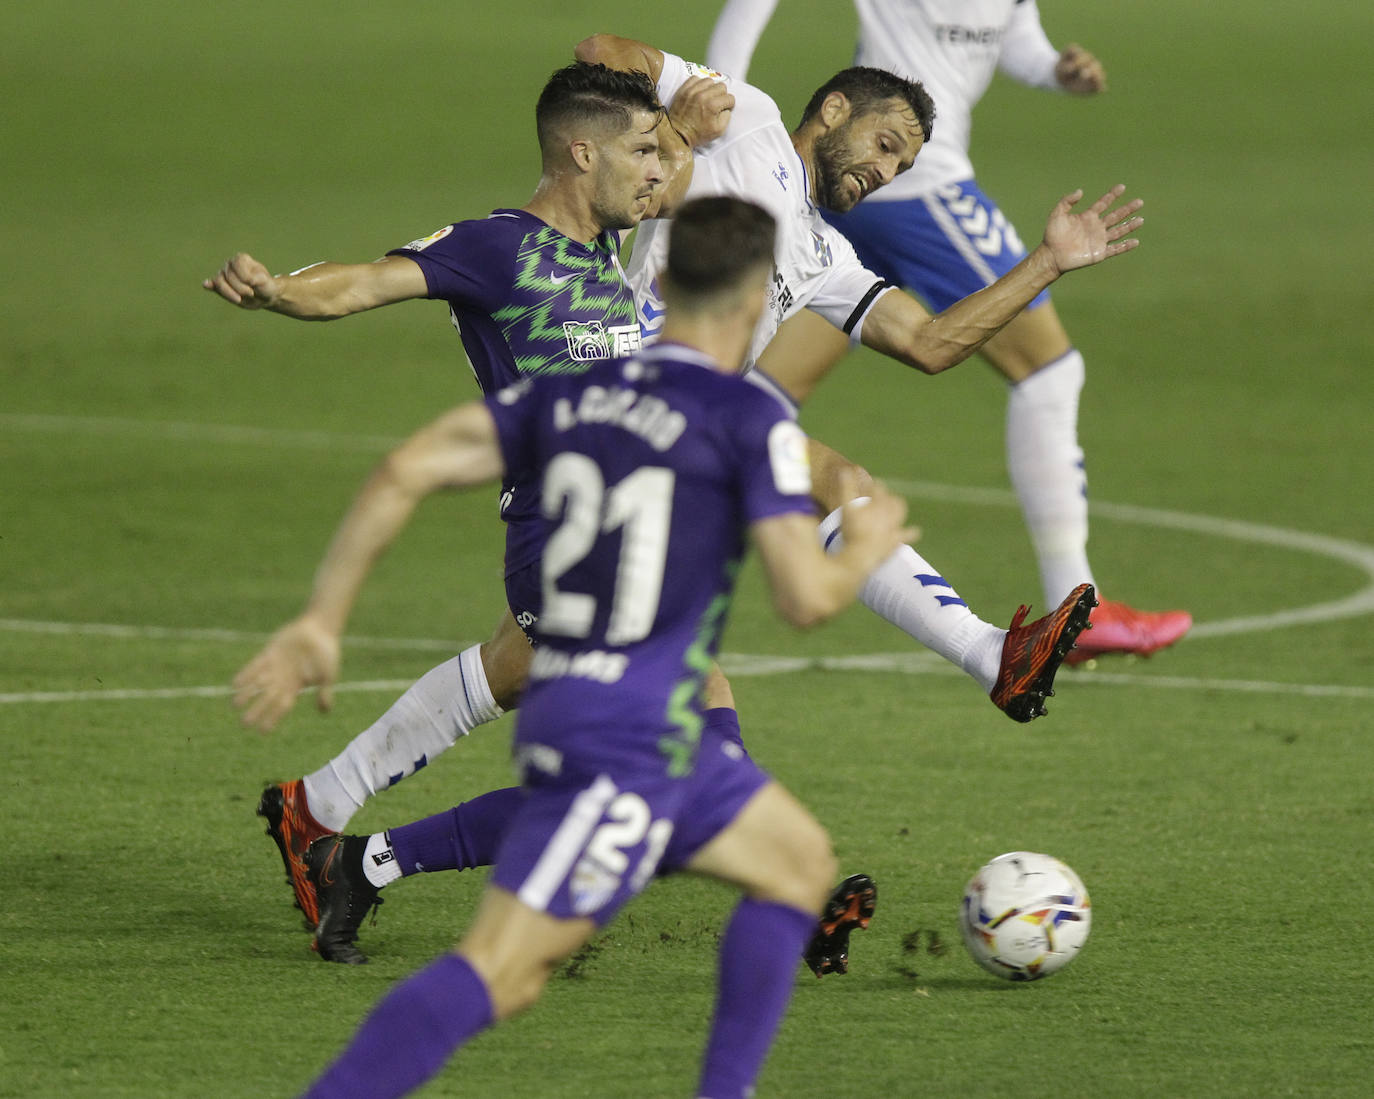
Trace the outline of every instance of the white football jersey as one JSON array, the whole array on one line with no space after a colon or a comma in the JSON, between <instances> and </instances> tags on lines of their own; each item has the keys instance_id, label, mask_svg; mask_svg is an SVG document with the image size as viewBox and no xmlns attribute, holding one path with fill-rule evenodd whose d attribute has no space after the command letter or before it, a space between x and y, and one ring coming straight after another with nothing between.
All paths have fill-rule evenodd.
<instances>
[{"instance_id":1,"label":"white football jersey","mask_svg":"<svg viewBox=\"0 0 1374 1099\"><path fill-rule=\"evenodd\" d=\"M1053 72L1058 55L1041 26L1036 0L852 0L860 21L855 64L884 69L921 82L936 104L934 139L920 151L913 167L864 201L902 200L927 193L945 184L975 178L969 155L972 109L986 91L996 70L1030 86L1058 89ZM707 62L727 72L744 74L753 49L778 0L730 0L721 14L711 39ZM817 73L817 87L830 74Z\"/></svg>"},{"instance_id":2,"label":"white football jersey","mask_svg":"<svg viewBox=\"0 0 1374 1099\"><path fill-rule=\"evenodd\" d=\"M726 133L694 151L693 177L686 198L726 195L751 201L769 211L777 221L775 266L768 304L750 347L750 362L756 359L784 319L809 307L857 341L865 314L888 285L861 264L848 241L822 219L810 200L808 175L775 103L766 94L742 82L722 77L737 100ZM663 303L655 281L666 259L670 220L655 219L639 225L627 273L640 311L641 326L646 338L652 338L662 324ZM720 75L667 53L658 86L660 101L668 104L690 75Z\"/></svg>"}]
</instances>

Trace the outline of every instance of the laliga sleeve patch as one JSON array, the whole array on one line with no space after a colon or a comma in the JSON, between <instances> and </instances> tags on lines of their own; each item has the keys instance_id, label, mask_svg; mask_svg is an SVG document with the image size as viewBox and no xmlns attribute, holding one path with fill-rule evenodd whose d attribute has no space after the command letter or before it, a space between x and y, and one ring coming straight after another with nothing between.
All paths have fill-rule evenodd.
<instances>
[{"instance_id":1,"label":"laliga sleeve patch","mask_svg":"<svg viewBox=\"0 0 1374 1099\"><path fill-rule=\"evenodd\" d=\"M449 235L453 229L453 225L449 224L439 229L427 236L414 240L403 246L403 250L420 251Z\"/></svg>"},{"instance_id":2,"label":"laliga sleeve patch","mask_svg":"<svg viewBox=\"0 0 1374 1099\"><path fill-rule=\"evenodd\" d=\"M707 77L719 81L723 81L727 79L726 75L695 62L689 62L685 62L689 76Z\"/></svg>"},{"instance_id":3,"label":"laliga sleeve patch","mask_svg":"<svg viewBox=\"0 0 1374 1099\"><path fill-rule=\"evenodd\" d=\"M775 486L780 493L787 495L810 495L811 481L807 436L796 423L789 421L780 421L771 428L768 437L768 452Z\"/></svg>"}]
</instances>

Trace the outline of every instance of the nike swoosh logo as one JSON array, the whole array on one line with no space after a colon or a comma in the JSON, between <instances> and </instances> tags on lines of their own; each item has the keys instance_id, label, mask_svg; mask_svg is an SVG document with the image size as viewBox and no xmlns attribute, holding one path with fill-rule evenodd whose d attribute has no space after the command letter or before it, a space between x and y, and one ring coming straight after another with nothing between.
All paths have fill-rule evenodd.
<instances>
[{"instance_id":1,"label":"nike swoosh logo","mask_svg":"<svg viewBox=\"0 0 1374 1099\"><path fill-rule=\"evenodd\" d=\"M549 277L554 286L560 286L572 279L578 276L576 272L562 274L561 276L556 274Z\"/></svg>"}]
</instances>

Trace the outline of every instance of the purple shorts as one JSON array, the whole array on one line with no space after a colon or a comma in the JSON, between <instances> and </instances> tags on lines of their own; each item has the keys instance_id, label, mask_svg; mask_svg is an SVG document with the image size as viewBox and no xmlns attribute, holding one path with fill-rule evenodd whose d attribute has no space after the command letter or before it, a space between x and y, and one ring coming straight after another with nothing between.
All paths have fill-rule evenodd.
<instances>
[{"instance_id":1,"label":"purple shorts","mask_svg":"<svg viewBox=\"0 0 1374 1099\"><path fill-rule=\"evenodd\" d=\"M696 768L690 776L678 780L658 773L555 778L531 769L526 777L526 797L504 832L490 882L516 895L525 905L561 919L588 918L603 926L656 875L684 868L694 855L730 824L746 804L771 779L740 746L708 730L703 733Z\"/></svg>"}]
</instances>

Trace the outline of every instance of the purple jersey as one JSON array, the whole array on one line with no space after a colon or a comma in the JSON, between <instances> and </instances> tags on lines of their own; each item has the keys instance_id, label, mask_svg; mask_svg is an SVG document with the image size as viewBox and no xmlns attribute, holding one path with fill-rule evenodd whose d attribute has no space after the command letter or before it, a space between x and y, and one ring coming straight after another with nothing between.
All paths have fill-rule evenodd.
<instances>
[{"instance_id":1,"label":"purple jersey","mask_svg":"<svg viewBox=\"0 0 1374 1099\"><path fill-rule=\"evenodd\" d=\"M633 299L618 263L618 235L608 229L589 244L575 242L526 211L501 209L484 219L459 222L390 252L416 261L425 276L429 297L446 301L481 390L488 396L528 375L579 374L594 362L630 355L640 347L640 331ZM513 571L534 561L542 544L542 524L527 524L539 510L528 483L509 477L502 493L502 516L508 523L506 570Z\"/></svg>"},{"instance_id":2,"label":"purple jersey","mask_svg":"<svg viewBox=\"0 0 1374 1099\"><path fill-rule=\"evenodd\" d=\"M541 506L552 529L541 558L542 607L536 628L539 644L517 721L516 742L523 764L548 773L574 773L589 768L685 775L691 771L700 728L699 689L717 645L750 523L782 514L812 511L805 436L774 399L740 377L718 373L697 351L661 343L630 360L594 365L582 378L548 378L489 398L508 472L530 480L542 473Z\"/></svg>"}]
</instances>

